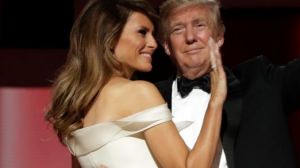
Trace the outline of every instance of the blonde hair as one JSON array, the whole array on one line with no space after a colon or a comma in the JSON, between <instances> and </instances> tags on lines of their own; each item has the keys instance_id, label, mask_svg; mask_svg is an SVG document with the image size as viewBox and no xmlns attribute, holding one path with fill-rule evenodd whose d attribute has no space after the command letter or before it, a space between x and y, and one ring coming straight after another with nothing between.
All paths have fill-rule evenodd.
<instances>
[{"instance_id":1,"label":"blonde hair","mask_svg":"<svg viewBox=\"0 0 300 168\"><path fill-rule=\"evenodd\" d=\"M113 49L117 42L129 16L135 11L143 13L151 20L153 24L157 21L156 11L144 0L90 0L83 9L73 26L70 35L70 46L66 63L63 67L53 86L53 94L52 101L45 117L52 125L62 143L65 137L68 137L72 131L83 127L81 120L84 118L91 105L100 91L114 73L125 75L121 65L113 55Z\"/></svg>"},{"instance_id":2,"label":"blonde hair","mask_svg":"<svg viewBox=\"0 0 300 168\"><path fill-rule=\"evenodd\" d=\"M220 3L216 0L166 0L160 7L160 25L159 40L161 44L163 44L169 36L170 33L169 28L170 21L169 21L171 13L175 10L179 8L187 6L194 5L204 6L209 8L214 31L214 36L219 37L223 36L223 35L225 31L225 27L221 18L220 11Z\"/></svg>"}]
</instances>

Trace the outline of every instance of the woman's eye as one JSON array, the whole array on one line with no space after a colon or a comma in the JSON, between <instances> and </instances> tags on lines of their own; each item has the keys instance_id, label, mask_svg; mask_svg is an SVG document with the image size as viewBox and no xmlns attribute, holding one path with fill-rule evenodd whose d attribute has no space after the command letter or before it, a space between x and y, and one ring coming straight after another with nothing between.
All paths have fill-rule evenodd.
<instances>
[{"instance_id":1,"label":"woman's eye","mask_svg":"<svg viewBox=\"0 0 300 168\"><path fill-rule=\"evenodd\" d=\"M141 29L137 32L140 34L144 36L147 34L147 31L143 29Z\"/></svg>"}]
</instances>

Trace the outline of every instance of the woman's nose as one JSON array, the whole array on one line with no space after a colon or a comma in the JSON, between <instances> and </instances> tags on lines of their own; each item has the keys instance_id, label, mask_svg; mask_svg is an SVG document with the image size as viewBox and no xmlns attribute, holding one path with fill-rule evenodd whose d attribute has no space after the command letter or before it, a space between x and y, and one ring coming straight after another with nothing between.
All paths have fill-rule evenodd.
<instances>
[{"instance_id":1,"label":"woman's nose","mask_svg":"<svg viewBox=\"0 0 300 168\"><path fill-rule=\"evenodd\" d=\"M155 39L152 35L150 35L147 41L147 45L148 47L156 49L157 47L157 43Z\"/></svg>"}]
</instances>

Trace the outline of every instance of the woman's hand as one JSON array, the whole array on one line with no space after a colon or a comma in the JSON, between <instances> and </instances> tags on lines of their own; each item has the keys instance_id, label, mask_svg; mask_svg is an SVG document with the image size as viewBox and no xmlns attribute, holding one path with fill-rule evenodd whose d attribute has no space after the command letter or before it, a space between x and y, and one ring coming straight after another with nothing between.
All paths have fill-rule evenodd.
<instances>
[{"instance_id":1,"label":"woman's hand","mask_svg":"<svg viewBox=\"0 0 300 168\"><path fill-rule=\"evenodd\" d=\"M225 74L223 66L220 52L220 48L218 44L211 38L210 38L208 43L209 43L210 52L211 64L211 70L210 74L211 78L211 103L216 104L214 103L219 104L219 103L223 104L224 100L225 101L227 93L227 85L226 74Z\"/></svg>"}]
</instances>

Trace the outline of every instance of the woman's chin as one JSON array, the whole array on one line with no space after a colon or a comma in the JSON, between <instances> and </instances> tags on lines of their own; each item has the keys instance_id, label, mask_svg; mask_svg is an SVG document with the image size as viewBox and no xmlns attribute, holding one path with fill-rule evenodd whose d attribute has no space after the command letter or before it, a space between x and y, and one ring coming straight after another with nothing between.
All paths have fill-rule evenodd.
<instances>
[{"instance_id":1,"label":"woman's chin","mask_svg":"<svg viewBox=\"0 0 300 168\"><path fill-rule=\"evenodd\" d=\"M148 66L150 67L145 67L145 68L138 70L141 72L150 72L152 70L152 66Z\"/></svg>"}]
</instances>

